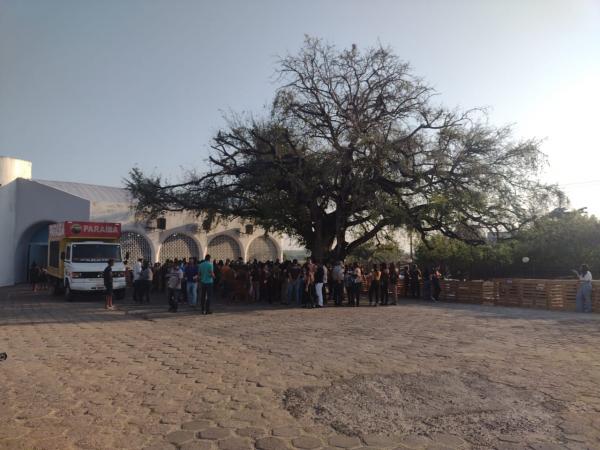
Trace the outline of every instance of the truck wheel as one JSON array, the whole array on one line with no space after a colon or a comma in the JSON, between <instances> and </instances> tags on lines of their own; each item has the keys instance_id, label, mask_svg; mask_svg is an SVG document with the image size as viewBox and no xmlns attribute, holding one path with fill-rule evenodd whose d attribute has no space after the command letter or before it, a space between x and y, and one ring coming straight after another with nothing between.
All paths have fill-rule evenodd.
<instances>
[{"instance_id":1,"label":"truck wheel","mask_svg":"<svg viewBox=\"0 0 600 450\"><path fill-rule=\"evenodd\" d=\"M115 295L116 299L120 300L124 299L126 294L126 290L124 289L119 289L115 291Z\"/></svg>"},{"instance_id":2,"label":"truck wheel","mask_svg":"<svg viewBox=\"0 0 600 450\"><path fill-rule=\"evenodd\" d=\"M73 294L70 288L70 286L68 282L66 282L64 289L64 296L66 301L69 302L73 301Z\"/></svg>"}]
</instances>

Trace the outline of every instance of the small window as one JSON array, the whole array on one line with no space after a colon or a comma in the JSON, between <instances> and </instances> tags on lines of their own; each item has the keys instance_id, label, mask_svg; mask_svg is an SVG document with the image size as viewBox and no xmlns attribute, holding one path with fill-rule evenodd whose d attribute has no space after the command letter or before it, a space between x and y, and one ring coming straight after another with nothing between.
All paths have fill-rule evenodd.
<instances>
[{"instance_id":1,"label":"small window","mask_svg":"<svg viewBox=\"0 0 600 450\"><path fill-rule=\"evenodd\" d=\"M71 259L71 246L67 246L66 249L66 258L64 258L68 261L72 260Z\"/></svg>"}]
</instances>

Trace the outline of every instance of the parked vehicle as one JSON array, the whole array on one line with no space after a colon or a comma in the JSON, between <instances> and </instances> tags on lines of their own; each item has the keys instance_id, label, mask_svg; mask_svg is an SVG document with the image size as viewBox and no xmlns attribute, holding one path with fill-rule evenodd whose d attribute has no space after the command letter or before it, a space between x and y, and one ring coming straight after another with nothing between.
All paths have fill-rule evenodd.
<instances>
[{"instance_id":1,"label":"parked vehicle","mask_svg":"<svg viewBox=\"0 0 600 450\"><path fill-rule=\"evenodd\" d=\"M49 225L49 238L47 271L50 282L56 295L64 294L66 300L71 301L75 293L103 292L104 288L103 272L109 259L114 259L113 274L113 283L115 296L122 299L125 294L126 281L125 276L125 266L123 262L119 240L121 236L121 223L116 223L67 221Z\"/></svg>"}]
</instances>

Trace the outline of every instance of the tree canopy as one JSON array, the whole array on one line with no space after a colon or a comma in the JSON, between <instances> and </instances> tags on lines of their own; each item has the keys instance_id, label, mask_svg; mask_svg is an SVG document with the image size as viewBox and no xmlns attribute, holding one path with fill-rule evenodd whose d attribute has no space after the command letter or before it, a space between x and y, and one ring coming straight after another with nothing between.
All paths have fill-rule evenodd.
<instances>
[{"instance_id":1,"label":"tree canopy","mask_svg":"<svg viewBox=\"0 0 600 450\"><path fill-rule=\"evenodd\" d=\"M583 210L567 210L563 208L558 208L549 214L539 218L516 234L512 240L473 247L456 240L451 240L443 236L435 236L428 240L427 245L423 244L419 245L416 251L417 263L424 265L442 265L453 276L462 278L523 277L572 277L571 269L576 269L583 263L588 264L592 270L600 268L600 222L594 215L590 216ZM528 258L527 263L522 262L524 257Z\"/></svg>"},{"instance_id":2,"label":"tree canopy","mask_svg":"<svg viewBox=\"0 0 600 450\"><path fill-rule=\"evenodd\" d=\"M136 168L132 169L127 185L135 198L138 212L155 216L168 211L192 211L203 217L207 224L216 218L239 218L256 224L268 230L286 233L297 238L317 257L331 256L341 258L378 235L397 227L407 227L424 237L436 233L474 244L483 242L485 234L513 232L531 221L560 195L556 188L539 183L538 173L544 162L539 140L514 140L510 127L494 127L487 123L484 111L477 109L461 111L436 104L436 91L412 72L408 63L402 61L388 48L379 46L361 51L355 46L340 50L318 39L308 37L299 52L280 58L277 70L279 84L269 110L261 117L233 115L212 140L208 171L190 174L182 183L171 184L157 175L148 175Z\"/></svg>"}]
</instances>

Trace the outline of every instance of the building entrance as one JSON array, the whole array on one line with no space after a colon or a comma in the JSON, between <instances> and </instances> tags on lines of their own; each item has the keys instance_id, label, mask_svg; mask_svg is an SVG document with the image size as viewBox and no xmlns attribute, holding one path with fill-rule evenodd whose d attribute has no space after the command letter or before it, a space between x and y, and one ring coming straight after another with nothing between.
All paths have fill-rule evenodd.
<instances>
[{"instance_id":1,"label":"building entrance","mask_svg":"<svg viewBox=\"0 0 600 450\"><path fill-rule=\"evenodd\" d=\"M48 243L48 225L43 225L36 229L33 235L29 242L27 252L27 270L26 279L29 280L29 269L34 262L40 267L47 267Z\"/></svg>"}]
</instances>

